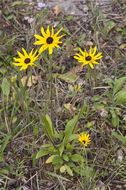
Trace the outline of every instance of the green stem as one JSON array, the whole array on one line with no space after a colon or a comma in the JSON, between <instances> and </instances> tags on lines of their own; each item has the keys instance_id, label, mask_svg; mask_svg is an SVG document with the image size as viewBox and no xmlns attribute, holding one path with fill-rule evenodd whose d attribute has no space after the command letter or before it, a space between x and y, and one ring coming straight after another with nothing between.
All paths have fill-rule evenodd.
<instances>
[{"instance_id":1,"label":"green stem","mask_svg":"<svg viewBox=\"0 0 126 190\"><path fill-rule=\"evenodd\" d=\"M53 113L52 106L53 108L52 101L53 95L52 91L53 85L52 70L52 61L51 57L52 59L51 55L49 55L49 59L50 73L50 102L51 116L52 126L53 132L54 134L54 130L53 119Z\"/></svg>"},{"instance_id":2,"label":"green stem","mask_svg":"<svg viewBox=\"0 0 126 190\"><path fill-rule=\"evenodd\" d=\"M88 66L88 74L89 82L91 93L92 97L94 93L94 91L92 90L93 84L92 75L90 66Z\"/></svg>"},{"instance_id":3,"label":"green stem","mask_svg":"<svg viewBox=\"0 0 126 190\"><path fill-rule=\"evenodd\" d=\"M29 110L28 109L27 101L25 97L25 93L27 86L28 80L31 73L28 74L24 87L21 80L20 70L18 73L18 77L20 92L19 90L15 88L16 91L18 95L19 101L20 101L24 116L25 116L24 119L26 117L25 114L26 113L28 122L30 122Z\"/></svg>"},{"instance_id":4,"label":"green stem","mask_svg":"<svg viewBox=\"0 0 126 190\"><path fill-rule=\"evenodd\" d=\"M47 130L45 124L44 126L43 115L42 116L41 111L37 103L35 95L35 91L34 90L32 76L31 78L32 90L34 98L36 110L37 110L40 120L40 121L43 126L47 136L48 136L48 138L54 147L56 148L55 144L54 143L50 137Z\"/></svg>"}]
</instances>

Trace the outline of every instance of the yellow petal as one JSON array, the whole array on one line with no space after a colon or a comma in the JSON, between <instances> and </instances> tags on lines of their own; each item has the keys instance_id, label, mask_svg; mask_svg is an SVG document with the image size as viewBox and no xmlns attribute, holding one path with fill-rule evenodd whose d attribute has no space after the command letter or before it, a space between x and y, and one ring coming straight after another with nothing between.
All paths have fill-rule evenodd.
<instances>
[{"instance_id":1,"label":"yellow petal","mask_svg":"<svg viewBox=\"0 0 126 190\"><path fill-rule=\"evenodd\" d=\"M29 55L29 57L31 57L34 49L32 49Z\"/></svg>"},{"instance_id":2,"label":"yellow petal","mask_svg":"<svg viewBox=\"0 0 126 190\"><path fill-rule=\"evenodd\" d=\"M53 52L53 48L51 47L49 47L49 54L52 54Z\"/></svg>"},{"instance_id":3,"label":"yellow petal","mask_svg":"<svg viewBox=\"0 0 126 190\"><path fill-rule=\"evenodd\" d=\"M48 32L46 32L49 37L50 35L50 33L49 26L48 24L47 31Z\"/></svg>"},{"instance_id":4,"label":"yellow petal","mask_svg":"<svg viewBox=\"0 0 126 190\"><path fill-rule=\"evenodd\" d=\"M36 56L37 51L37 49L32 56L35 57L35 55L37 59L39 58L37 58L38 56L39 55Z\"/></svg>"},{"instance_id":5,"label":"yellow petal","mask_svg":"<svg viewBox=\"0 0 126 190\"><path fill-rule=\"evenodd\" d=\"M53 36L56 37L58 35L63 28L62 28Z\"/></svg>"},{"instance_id":6,"label":"yellow petal","mask_svg":"<svg viewBox=\"0 0 126 190\"><path fill-rule=\"evenodd\" d=\"M34 35L34 38L35 36L38 40L43 41L45 39L43 37L38 35Z\"/></svg>"},{"instance_id":7,"label":"yellow petal","mask_svg":"<svg viewBox=\"0 0 126 190\"><path fill-rule=\"evenodd\" d=\"M98 57L103 53L102 52L98 53L95 57L94 55L94 59Z\"/></svg>"},{"instance_id":8,"label":"yellow petal","mask_svg":"<svg viewBox=\"0 0 126 190\"><path fill-rule=\"evenodd\" d=\"M95 64L101 64L95 61L92 62Z\"/></svg>"},{"instance_id":9,"label":"yellow petal","mask_svg":"<svg viewBox=\"0 0 126 190\"><path fill-rule=\"evenodd\" d=\"M27 69L28 65L26 64L24 65L20 68L20 71Z\"/></svg>"},{"instance_id":10,"label":"yellow petal","mask_svg":"<svg viewBox=\"0 0 126 190\"><path fill-rule=\"evenodd\" d=\"M97 46L95 46L94 51L92 54L94 56L96 52L97 48Z\"/></svg>"},{"instance_id":11,"label":"yellow petal","mask_svg":"<svg viewBox=\"0 0 126 190\"><path fill-rule=\"evenodd\" d=\"M80 66L82 67L88 64L89 63L84 63Z\"/></svg>"},{"instance_id":12,"label":"yellow petal","mask_svg":"<svg viewBox=\"0 0 126 190\"><path fill-rule=\"evenodd\" d=\"M89 54L91 55L92 53L92 47L91 45Z\"/></svg>"},{"instance_id":13,"label":"yellow petal","mask_svg":"<svg viewBox=\"0 0 126 190\"><path fill-rule=\"evenodd\" d=\"M46 37L46 32L45 34L44 29L45 28L41 27L41 32L44 37Z\"/></svg>"},{"instance_id":14,"label":"yellow petal","mask_svg":"<svg viewBox=\"0 0 126 190\"><path fill-rule=\"evenodd\" d=\"M66 34L62 35L56 38L58 39L63 38L61 37L66 36Z\"/></svg>"},{"instance_id":15,"label":"yellow petal","mask_svg":"<svg viewBox=\"0 0 126 190\"><path fill-rule=\"evenodd\" d=\"M17 58L14 57L14 59L13 57L14 61L19 62L23 59Z\"/></svg>"},{"instance_id":16,"label":"yellow petal","mask_svg":"<svg viewBox=\"0 0 126 190\"><path fill-rule=\"evenodd\" d=\"M49 47L45 45L41 46L41 48L39 50L39 54L40 54Z\"/></svg>"},{"instance_id":17,"label":"yellow petal","mask_svg":"<svg viewBox=\"0 0 126 190\"><path fill-rule=\"evenodd\" d=\"M51 35L53 38L54 34L54 30L52 25L52 33Z\"/></svg>"},{"instance_id":18,"label":"yellow petal","mask_svg":"<svg viewBox=\"0 0 126 190\"><path fill-rule=\"evenodd\" d=\"M57 44L55 44L55 47L60 48L62 48Z\"/></svg>"},{"instance_id":19,"label":"yellow petal","mask_svg":"<svg viewBox=\"0 0 126 190\"><path fill-rule=\"evenodd\" d=\"M94 59L97 60L103 57L104 56L100 56L100 57Z\"/></svg>"},{"instance_id":20,"label":"yellow petal","mask_svg":"<svg viewBox=\"0 0 126 190\"><path fill-rule=\"evenodd\" d=\"M76 59L81 59L79 57L75 56L73 57Z\"/></svg>"},{"instance_id":21,"label":"yellow petal","mask_svg":"<svg viewBox=\"0 0 126 190\"><path fill-rule=\"evenodd\" d=\"M24 57L18 50L17 52L20 58L24 58Z\"/></svg>"},{"instance_id":22,"label":"yellow petal","mask_svg":"<svg viewBox=\"0 0 126 190\"><path fill-rule=\"evenodd\" d=\"M34 42L34 45L42 45L44 43L41 41L38 41Z\"/></svg>"},{"instance_id":23,"label":"yellow petal","mask_svg":"<svg viewBox=\"0 0 126 190\"><path fill-rule=\"evenodd\" d=\"M94 67L92 63L89 63L89 64L92 69L94 69Z\"/></svg>"},{"instance_id":24,"label":"yellow petal","mask_svg":"<svg viewBox=\"0 0 126 190\"><path fill-rule=\"evenodd\" d=\"M77 56L82 57L80 54L76 53Z\"/></svg>"},{"instance_id":25,"label":"yellow petal","mask_svg":"<svg viewBox=\"0 0 126 190\"><path fill-rule=\"evenodd\" d=\"M28 55L25 49L23 47L22 50L24 54L25 57L28 57Z\"/></svg>"},{"instance_id":26,"label":"yellow petal","mask_svg":"<svg viewBox=\"0 0 126 190\"><path fill-rule=\"evenodd\" d=\"M22 63L12 63L13 65L18 66L22 66Z\"/></svg>"},{"instance_id":27,"label":"yellow petal","mask_svg":"<svg viewBox=\"0 0 126 190\"><path fill-rule=\"evenodd\" d=\"M85 52L84 52L79 48L80 51L83 56L85 56Z\"/></svg>"},{"instance_id":28,"label":"yellow petal","mask_svg":"<svg viewBox=\"0 0 126 190\"><path fill-rule=\"evenodd\" d=\"M84 50L85 56L86 57L89 55L86 50L87 49Z\"/></svg>"}]
</instances>

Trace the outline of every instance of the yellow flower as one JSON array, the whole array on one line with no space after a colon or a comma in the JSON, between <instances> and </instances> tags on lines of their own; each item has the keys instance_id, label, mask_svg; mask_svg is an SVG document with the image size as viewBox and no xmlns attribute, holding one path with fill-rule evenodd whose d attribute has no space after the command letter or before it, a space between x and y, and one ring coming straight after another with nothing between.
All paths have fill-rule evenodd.
<instances>
[{"instance_id":1,"label":"yellow flower","mask_svg":"<svg viewBox=\"0 0 126 190\"><path fill-rule=\"evenodd\" d=\"M14 61L16 62L12 63L12 64L16 66L21 66L20 71L23 70L27 69L28 66L36 66L36 64L34 64L34 60L35 62L38 58L38 54L36 57L37 49L34 54L32 54L33 52L33 48L29 54L28 55L24 48L22 48L22 50L24 54L24 55L17 51L18 54L20 58L15 58L14 56Z\"/></svg>"},{"instance_id":2,"label":"yellow flower","mask_svg":"<svg viewBox=\"0 0 126 190\"><path fill-rule=\"evenodd\" d=\"M14 81L14 76L11 77L11 82L14 83L15 79Z\"/></svg>"},{"instance_id":3,"label":"yellow flower","mask_svg":"<svg viewBox=\"0 0 126 190\"><path fill-rule=\"evenodd\" d=\"M75 88L76 90L80 90L81 88L82 87L78 84L75 84Z\"/></svg>"},{"instance_id":4,"label":"yellow flower","mask_svg":"<svg viewBox=\"0 0 126 190\"><path fill-rule=\"evenodd\" d=\"M101 52L96 55L95 54L97 49L96 45L93 52L92 51L92 47L90 47L90 52L88 53L85 48L84 52L80 49L79 49L82 55L82 57L80 54L76 53L76 56L73 57L76 59L78 59L78 62L82 62L84 64L80 65L83 67L85 65L89 64L89 65L93 70L94 68L93 64L100 64L95 60L97 60L103 57L102 55L101 57L102 52Z\"/></svg>"},{"instance_id":5,"label":"yellow flower","mask_svg":"<svg viewBox=\"0 0 126 190\"><path fill-rule=\"evenodd\" d=\"M47 30L45 33L43 26L42 28L41 26L41 32L43 36L43 37L39 35L33 35L39 40L35 42L34 45L42 45L40 49L39 50L39 54L40 54L45 50L48 48L49 48L49 54L52 54L53 52L53 48L57 47L60 48L60 46L58 44L63 42L59 41L61 37L65 36L65 34L58 37L57 36L63 28L62 28L55 34L54 35L54 30L52 26L52 32L50 32L49 27L48 25Z\"/></svg>"},{"instance_id":6,"label":"yellow flower","mask_svg":"<svg viewBox=\"0 0 126 190\"><path fill-rule=\"evenodd\" d=\"M88 135L84 134L80 134L82 135L79 135L79 139L78 139L84 146L88 146L87 145L91 140L89 136L89 133Z\"/></svg>"}]
</instances>

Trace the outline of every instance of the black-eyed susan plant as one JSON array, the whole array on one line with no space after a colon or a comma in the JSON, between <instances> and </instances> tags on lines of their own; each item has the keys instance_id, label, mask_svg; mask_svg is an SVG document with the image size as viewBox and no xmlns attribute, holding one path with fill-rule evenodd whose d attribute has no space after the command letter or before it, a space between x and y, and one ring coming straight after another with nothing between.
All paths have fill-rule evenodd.
<instances>
[{"instance_id":1,"label":"black-eyed susan plant","mask_svg":"<svg viewBox=\"0 0 126 190\"><path fill-rule=\"evenodd\" d=\"M93 64L99 64L99 62L95 61L100 59L104 56L100 55L103 53L101 52L96 55L95 54L97 49L96 45L93 52L92 49L92 47L90 47L90 49L89 54L86 50L86 48L83 52L81 49L79 49L82 55L81 55L77 53L75 53L77 54L73 57L78 60L78 62L84 63L80 66L82 67L86 65L89 65L91 69L95 69L94 68Z\"/></svg>"},{"instance_id":2,"label":"black-eyed susan plant","mask_svg":"<svg viewBox=\"0 0 126 190\"><path fill-rule=\"evenodd\" d=\"M54 34L54 29L52 25L52 31L50 31L49 26L48 24L47 29L45 33L43 26L42 28L41 26L41 32L42 36L38 35L34 35L35 39L36 37L38 41L35 42L34 45L42 45L39 50L39 55L43 53L42 52L46 50L47 48L49 51L49 59L48 63L49 61L50 77L50 91L49 95L50 101L51 117L51 120L53 120L53 113L52 106L53 108L52 102L53 94L52 90L53 86L52 87L53 82L52 71L52 63L51 56L53 52L53 49L56 48L60 48L59 44L60 44L63 42L59 40L64 36L66 35L64 34L60 36L57 35L61 32L62 28L63 29L62 27L58 32Z\"/></svg>"},{"instance_id":3,"label":"black-eyed susan plant","mask_svg":"<svg viewBox=\"0 0 126 190\"><path fill-rule=\"evenodd\" d=\"M26 113L27 117L26 117L28 121L30 120L28 104L26 103L28 98L28 95L26 90L28 81L31 74L31 72L28 72L27 78L25 84L23 84L21 80L21 76L20 72L27 69L31 68L32 66L36 66L35 61L39 60L38 59L37 49L35 52L33 48L30 53L27 53L25 49L23 48L22 47L23 54L18 51L17 51L19 58L15 57L13 58L14 60L13 65L16 66L20 67L20 70L18 72L18 78L19 88L16 84L16 83L12 86L14 87L16 92L17 92L17 95L20 101L20 105L22 109L24 114ZM11 82L14 82L14 78L12 76Z\"/></svg>"},{"instance_id":4,"label":"black-eyed susan plant","mask_svg":"<svg viewBox=\"0 0 126 190\"><path fill-rule=\"evenodd\" d=\"M91 140L89 136L89 133L88 135L83 133L79 135L79 139L78 139L80 143L82 143L83 146L87 147L87 146Z\"/></svg>"},{"instance_id":5,"label":"black-eyed susan plant","mask_svg":"<svg viewBox=\"0 0 126 190\"><path fill-rule=\"evenodd\" d=\"M53 52L53 48L59 48L61 47L57 44L63 43L60 41L59 40L64 36L66 35L64 34L60 36L57 35L62 31L60 30L64 29L62 28L55 34L54 35L54 30L52 25L52 30L51 32L48 25L47 30L45 33L43 26L42 28L41 26L41 32L42 36L38 35L34 35L35 37L35 39L36 37L38 41L35 42L34 45L42 45L39 50L39 54L40 54L47 49L49 49L49 54L51 55Z\"/></svg>"},{"instance_id":6,"label":"black-eyed susan plant","mask_svg":"<svg viewBox=\"0 0 126 190\"><path fill-rule=\"evenodd\" d=\"M75 53L77 54L73 57L78 60L79 63L82 63L81 67L85 67L83 66L88 65L88 71L86 75L85 83L86 85L85 85L87 89L87 81L88 79L89 81L90 86L91 90L91 94L92 92L92 87L94 87L97 80L97 73L95 72L91 72L91 70L94 70L94 65L97 64L97 65L101 63L97 62L97 60L101 59L103 56L102 57L102 52L100 52L97 54L96 55L97 47L98 46L95 46L93 51L92 47L91 46L89 52L87 52L86 48L83 52L79 47L79 50L82 55L78 54L80 53Z\"/></svg>"},{"instance_id":7,"label":"black-eyed susan plant","mask_svg":"<svg viewBox=\"0 0 126 190\"><path fill-rule=\"evenodd\" d=\"M51 118L48 114L44 115L41 111L39 107L35 101L35 106L39 116L43 131L49 141L49 143L41 146L39 151L35 155L36 159L40 158L46 155L50 155L46 161L47 164L52 163L55 170L60 170L61 173L67 173L71 176L73 176L73 172L75 172L79 175L81 170L81 175L85 175L84 169L82 173L82 168L80 163L84 163L84 158L81 154L81 151L76 151L76 147L78 143L78 134L75 133L76 129L77 131L78 121L85 109L85 103L81 108L79 113L70 120L68 122L65 127L65 131L59 130L61 131L57 132L54 126L52 118L52 102L51 103ZM21 67L19 72L24 71L29 68L32 69L32 66L37 66L40 55L43 55L43 52L48 49L49 53L49 61L48 61L50 68L50 100L52 101L52 66L51 57L54 48L60 48L59 44L63 43L59 40L66 35L65 34L58 36L62 29L62 28L56 33L54 35L54 28L52 28L51 32L48 25L46 32L42 26L41 31L42 36L38 35L34 35L37 40L33 45L41 45L40 49L34 52L33 48L29 55L24 48L22 48L23 54L18 51L19 58L14 57L13 65ZM88 63L93 70L93 63L98 64L95 60L102 58L101 53L95 56L96 50L96 46L93 53L91 47L89 53L81 51L82 55L76 54L75 58L82 62L83 66ZM91 140L90 139L89 135L85 135L79 136L79 141L86 147ZM28 107L28 105L26 108L28 118L28 122L30 117ZM80 88L80 86L75 86L77 92ZM22 89L24 93L27 85L25 83L25 88ZM26 101L24 106L26 106L27 97L22 102ZM17 91L19 97L21 92ZM21 84L21 79L20 82ZM25 108L24 111L25 113Z\"/></svg>"},{"instance_id":8,"label":"black-eyed susan plant","mask_svg":"<svg viewBox=\"0 0 126 190\"><path fill-rule=\"evenodd\" d=\"M53 133L51 120L48 115L45 117L46 123L46 128L48 131L50 135L51 139L54 143L58 141L58 145L57 142L54 147L52 143L46 144L41 146L39 151L38 151L36 155L36 159L38 159L46 155L50 155L46 161L46 164L52 163L54 167L55 170L59 170L62 173L66 173L73 177L75 171L76 175L77 174L85 175L85 168L82 169L82 163L86 162L85 161L84 158L81 154L81 151L75 153L78 140L78 133L77 135L74 131L78 120L78 115L76 116L66 124L65 131L63 132L62 130L58 132ZM85 146L87 146L88 142L91 141L88 134L87 136L83 135L79 141L83 142L82 144ZM93 169L92 171L89 167L88 169L91 177L92 174L93 176ZM85 139L85 143L84 141Z\"/></svg>"},{"instance_id":9,"label":"black-eyed susan plant","mask_svg":"<svg viewBox=\"0 0 126 190\"><path fill-rule=\"evenodd\" d=\"M14 56L14 61L16 62L11 63L16 66L20 66L20 68L21 66L20 71L25 70L30 66L36 66L36 64L34 62L38 59L38 55L36 55L37 53L37 49L33 54L33 50L34 50L33 48L29 54L28 54L24 48L22 48L22 50L24 54L25 55L21 54L18 50L17 52L19 56L19 58L15 58Z\"/></svg>"}]
</instances>

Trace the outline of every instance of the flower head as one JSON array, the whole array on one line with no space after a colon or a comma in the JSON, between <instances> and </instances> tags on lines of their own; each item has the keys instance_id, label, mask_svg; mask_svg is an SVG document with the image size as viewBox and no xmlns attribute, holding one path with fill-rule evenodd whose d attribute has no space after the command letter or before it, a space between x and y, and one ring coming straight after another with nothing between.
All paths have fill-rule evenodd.
<instances>
[{"instance_id":1,"label":"flower head","mask_svg":"<svg viewBox=\"0 0 126 190\"><path fill-rule=\"evenodd\" d=\"M78 139L84 146L88 146L87 145L91 140L89 136L89 133L88 135L84 134L80 134L82 135L79 135L79 139Z\"/></svg>"},{"instance_id":2,"label":"flower head","mask_svg":"<svg viewBox=\"0 0 126 190\"><path fill-rule=\"evenodd\" d=\"M82 62L84 64L80 65L83 67L85 65L89 64L89 65L93 70L94 68L93 64L100 64L95 60L97 60L103 57L102 55L101 57L102 52L101 52L96 55L95 54L97 49L96 45L93 52L92 51L92 47L90 47L90 52L88 53L85 48L84 52L80 49L79 49L82 55L82 57L80 54L76 53L76 56L73 57L76 59L78 59L78 62Z\"/></svg>"},{"instance_id":3,"label":"flower head","mask_svg":"<svg viewBox=\"0 0 126 190\"><path fill-rule=\"evenodd\" d=\"M14 76L11 77L11 82L14 83L15 79L14 80Z\"/></svg>"},{"instance_id":4,"label":"flower head","mask_svg":"<svg viewBox=\"0 0 126 190\"><path fill-rule=\"evenodd\" d=\"M55 34L54 35L54 30L52 26L52 32L50 32L49 27L48 25L47 30L45 33L43 26L42 28L41 26L41 32L43 36L37 35L33 35L39 40L35 42L34 45L42 45L40 49L39 50L39 54L40 54L45 50L48 48L49 48L49 54L52 54L53 52L53 48L57 47L59 48L61 47L57 44L59 44L63 42L59 41L61 37L65 36L65 34L58 37L58 35L63 28L62 28Z\"/></svg>"},{"instance_id":5,"label":"flower head","mask_svg":"<svg viewBox=\"0 0 126 190\"><path fill-rule=\"evenodd\" d=\"M36 64L34 64L34 60L35 62L38 58L38 54L36 57L37 49L34 54L32 54L33 52L33 48L29 54L28 55L24 48L22 48L22 50L24 54L24 55L17 51L18 54L20 58L15 58L14 56L14 61L16 62L12 63L12 64L16 66L21 66L20 71L23 70L27 69L28 66L36 66Z\"/></svg>"},{"instance_id":6,"label":"flower head","mask_svg":"<svg viewBox=\"0 0 126 190\"><path fill-rule=\"evenodd\" d=\"M76 86L74 86L77 91L78 89L78 92L81 88L81 85L77 84L74 85Z\"/></svg>"}]
</instances>

